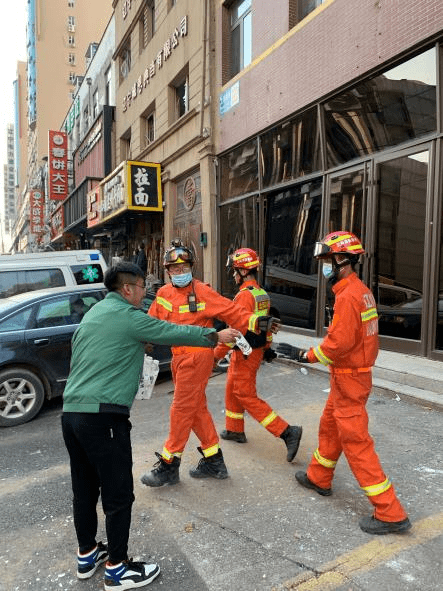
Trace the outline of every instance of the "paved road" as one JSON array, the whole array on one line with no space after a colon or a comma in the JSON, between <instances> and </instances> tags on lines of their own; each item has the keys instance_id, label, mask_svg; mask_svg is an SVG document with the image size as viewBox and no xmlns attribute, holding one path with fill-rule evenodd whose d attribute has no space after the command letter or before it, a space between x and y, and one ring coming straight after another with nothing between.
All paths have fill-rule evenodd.
<instances>
[{"instance_id":1,"label":"paved road","mask_svg":"<svg viewBox=\"0 0 443 591\"><path fill-rule=\"evenodd\" d=\"M386 472L391 476L415 527L403 536L370 537L358 528L358 518L370 512L370 505L358 487L343 458L337 466L333 497L325 498L298 487L293 473L306 465L316 445L316 429L328 386L326 377L310 371L305 376L296 367L275 363L261 367L258 386L276 411L293 424L304 424L304 435L299 453L292 466L285 461L285 446L248 417L246 428L249 442L245 445L224 441L223 450L231 477L224 481L195 481L187 474L198 458L193 435L183 458L180 485L150 490L139 483L139 476L153 465L155 449L160 451L167 429L172 386L168 379L157 385L151 401L136 401L132 413L135 486L136 492L130 546L134 558L149 558L160 563L163 573L148 589L171 591L282 591L290 589L308 591L436 591L442 589L443 537L443 515L441 502L443 490L442 434L443 415L436 411L373 395L368 404L371 429ZM86 582L75 578L75 546L68 465L59 427L61 408L59 401L50 404L37 419L23 426L1 430L0 481L0 590L5 591L94 591L102 588L102 570ZM208 390L210 407L218 427L223 428L224 374L212 377ZM101 518L99 539L106 539Z\"/></svg>"}]
</instances>

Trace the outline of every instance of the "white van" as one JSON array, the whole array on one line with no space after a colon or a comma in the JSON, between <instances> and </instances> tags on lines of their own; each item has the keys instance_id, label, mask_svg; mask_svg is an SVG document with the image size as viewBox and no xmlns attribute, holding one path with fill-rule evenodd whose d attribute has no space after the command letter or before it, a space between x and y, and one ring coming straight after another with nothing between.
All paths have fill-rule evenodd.
<instances>
[{"instance_id":1,"label":"white van","mask_svg":"<svg viewBox=\"0 0 443 591\"><path fill-rule=\"evenodd\" d=\"M103 278L107 265L102 254L99 250L74 250L70 251L57 251L7 255L0 255L0 299L21 293L54 287L82 285L103 284Z\"/></svg>"}]
</instances>

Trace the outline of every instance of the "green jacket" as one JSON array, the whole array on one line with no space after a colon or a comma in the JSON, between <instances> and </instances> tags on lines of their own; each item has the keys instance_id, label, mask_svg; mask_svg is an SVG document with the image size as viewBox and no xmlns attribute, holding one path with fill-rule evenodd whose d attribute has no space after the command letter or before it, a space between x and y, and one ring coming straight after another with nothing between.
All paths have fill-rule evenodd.
<instances>
[{"instance_id":1,"label":"green jacket","mask_svg":"<svg viewBox=\"0 0 443 591\"><path fill-rule=\"evenodd\" d=\"M64 401L63 408L64 412L81 412L94 413L110 411L128 413L138 389L143 363L145 342L170 345L181 345L214 347L217 340L214 336L214 329L174 324L156 319L134 307L118 293L112 292L87 312L73 337L72 345L71 369L63 396Z\"/></svg>"}]
</instances>

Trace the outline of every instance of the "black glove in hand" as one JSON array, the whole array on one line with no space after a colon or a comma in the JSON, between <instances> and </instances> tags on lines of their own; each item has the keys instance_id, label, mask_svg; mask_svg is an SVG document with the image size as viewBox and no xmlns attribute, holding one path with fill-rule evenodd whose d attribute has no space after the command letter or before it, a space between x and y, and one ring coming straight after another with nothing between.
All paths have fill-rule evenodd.
<instances>
[{"instance_id":1,"label":"black glove in hand","mask_svg":"<svg viewBox=\"0 0 443 591\"><path fill-rule=\"evenodd\" d=\"M287 343L278 343L276 351L282 356L303 363L309 363L307 356L307 350L296 347L291 345Z\"/></svg>"},{"instance_id":2,"label":"black glove in hand","mask_svg":"<svg viewBox=\"0 0 443 591\"><path fill-rule=\"evenodd\" d=\"M264 361L268 362L269 363L273 361L277 356L277 354L273 349L269 348L264 351L264 355L263 357Z\"/></svg>"}]
</instances>

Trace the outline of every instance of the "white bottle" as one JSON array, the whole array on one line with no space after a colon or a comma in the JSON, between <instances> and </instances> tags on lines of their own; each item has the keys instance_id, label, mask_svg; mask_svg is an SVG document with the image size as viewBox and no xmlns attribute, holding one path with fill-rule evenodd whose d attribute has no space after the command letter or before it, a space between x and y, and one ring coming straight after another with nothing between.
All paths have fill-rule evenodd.
<instances>
[{"instance_id":1,"label":"white bottle","mask_svg":"<svg viewBox=\"0 0 443 591\"><path fill-rule=\"evenodd\" d=\"M242 352L244 356L248 356L252 353L252 348L243 335L241 336L236 338L235 340L236 344Z\"/></svg>"}]
</instances>

